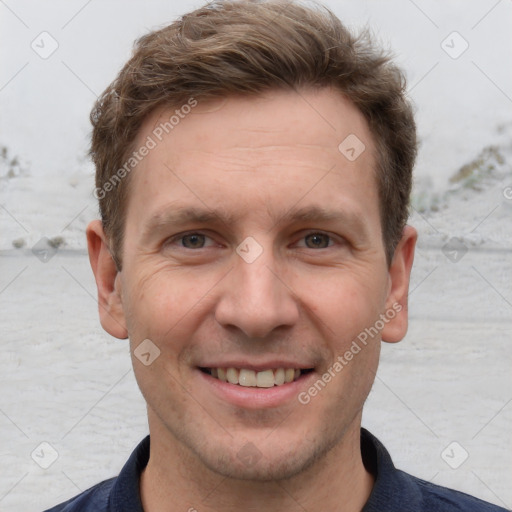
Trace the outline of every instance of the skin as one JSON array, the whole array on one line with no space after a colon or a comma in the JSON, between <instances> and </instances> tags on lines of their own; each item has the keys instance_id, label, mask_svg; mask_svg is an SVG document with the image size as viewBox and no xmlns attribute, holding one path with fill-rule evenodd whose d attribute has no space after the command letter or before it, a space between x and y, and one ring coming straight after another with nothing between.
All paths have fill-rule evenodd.
<instances>
[{"instance_id":1,"label":"skin","mask_svg":"<svg viewBox=\"0 0 512 512\"><path fill-rule=\"evenodd\" d=\"M386 264L375 175L374 144L364 116L345 98L330 88L270 92L252 98L237 97L201 103L138 164L131 177L121 272L116 271L100 221L92 221L87 230L90 259L98 287L100 320L105 330L115 337L130 339L135 376L147 402L152 453L140 485L144 510L151 512L196 509L200 511L262 510L269 511L329 510L360 511L369 496L375 478L364 468L359 447L362 408L377 370L381 341L399 342L407 331L407 295L417 233L407 226L390 265ZM265 390L259 390L259 401L234 402L215 391L211 380L197 368L235 360L261 367L277 361L314 369L294 384L292 396L277 404L265 401ZM307 391L366 328L370 327L395 304L403 308L306 406L297 401L298 392ZM157 229L146 229L156 212L178 212L191 207L216 213L214 219L167 220ZM355 134L367 149L352 163L337 148L349 134ZM133 350L147 338L159 348L161 354L147 367L133 355ZM247 236L256 240L263 252L249 264L235 250ZM141 127L137 143L142 144L155 127L173 112L155 111ZM316 208L345 214L343 218L294 217L295 211ZM238 455L249 448L258 455L250 461Z\"/></svg>"}]
</instances>

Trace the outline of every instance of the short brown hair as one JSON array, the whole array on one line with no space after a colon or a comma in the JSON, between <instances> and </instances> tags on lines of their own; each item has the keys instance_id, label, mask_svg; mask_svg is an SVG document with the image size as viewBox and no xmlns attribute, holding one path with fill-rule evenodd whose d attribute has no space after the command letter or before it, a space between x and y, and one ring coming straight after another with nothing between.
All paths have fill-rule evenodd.
<instances>
[{"instance_id":1,"label":"short brown hair","mask_svg":"<svg viewBox=\"0 0 512 512\"><path fill-rule=\"evenodd\" d=\"M349 98L365 117L374 138L376 149L376 172L384 246L389 265L407 220L413 168L416 155L416 131L411 107L405 96L405 78L382 49L375 47L366 30L357 37L348 31L331 11L324 7L307 7L297 2L278 0L219 0L183 16L170 25L145 35L136 42L132 56L109 87L104 91L91 112L92 134L91 155L96 167L96 191L102 191L99 197L100 214L113 258L120 271L129 177L126 172L122 173L123 179L113 180L129 158L142 123L156 108L180 106L190 101L237 95L256 95L272 89L331 86Z\"/></svg>"}]
</instances>

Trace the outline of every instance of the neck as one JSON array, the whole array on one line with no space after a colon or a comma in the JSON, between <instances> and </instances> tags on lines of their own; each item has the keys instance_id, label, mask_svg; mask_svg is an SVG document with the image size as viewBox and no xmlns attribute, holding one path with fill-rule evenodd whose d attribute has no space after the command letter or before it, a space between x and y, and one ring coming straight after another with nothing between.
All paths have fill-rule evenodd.
<instances>
[{"instance_id":1,"label":"neck","mask_svg":"<svg viewBox=\"0 0 512 512\"><path fill-rule=\"evenodd\" d=\"M169 512L177 510L208 512L236 512L241 511L291 512L309 510L331 510L339 512L360 512L368 499L374 482L373 476L365 470L362 460L360 446L360 416L345 433L342 439L328 454L300 473L291 478L266 482L231 479L213 472L200 463L197 457L175 439L168 440L168 431L160 423L150 424L151 439L150 458L147 466L141 475L140 488L144 512Z\"/></svg>"}]
</instances>

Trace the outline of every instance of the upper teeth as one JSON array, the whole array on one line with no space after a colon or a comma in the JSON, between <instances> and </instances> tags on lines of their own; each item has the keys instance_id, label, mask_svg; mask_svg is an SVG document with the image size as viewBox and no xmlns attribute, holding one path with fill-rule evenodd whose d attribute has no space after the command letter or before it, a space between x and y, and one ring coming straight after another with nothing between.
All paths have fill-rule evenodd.
<instances>
[{"instance_id":1,"label":"upper teeth","mask_svg":"<svg viewBox=\"0 0 512 512\"><path fill-rule=\"evenodd\" d=\"M212 376L222 381L247 387L252 387L269 388L275 385L280 385L291 382L299 377L301 373L300 369L286 368L269 369L257 372L249 369L225 368L213 368L210 370Z\"/></svg>"}]
</instances>

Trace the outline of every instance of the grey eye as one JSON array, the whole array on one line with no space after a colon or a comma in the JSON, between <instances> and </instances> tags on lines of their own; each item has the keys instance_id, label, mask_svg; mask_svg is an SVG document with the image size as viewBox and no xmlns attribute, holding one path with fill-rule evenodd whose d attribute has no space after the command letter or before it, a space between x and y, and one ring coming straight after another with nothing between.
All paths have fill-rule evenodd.
<instances>
[{"instance_id":1,"label":"grey eye","mask_svg":"<svg viewBox=\"0 0 512 512\"><path fill-rule=\"evenodd\" d=\"M328 235L320 233L313 233L305 236L305 243L308 248L319 248L319 249L328 247L330 242L330 238Z\"/></svg>"},{"instance_id":2,"label":"grey eye","mask_svg":"<svg viewBox=\"0 0 512 512\"><path fill-rule=\"evenodd\" d=\"M205 244L205 235L196 233L192 234L186 235L181 238L182 245L187 248L194 249L203 248Z\"/></svg>"}]
</instances>

